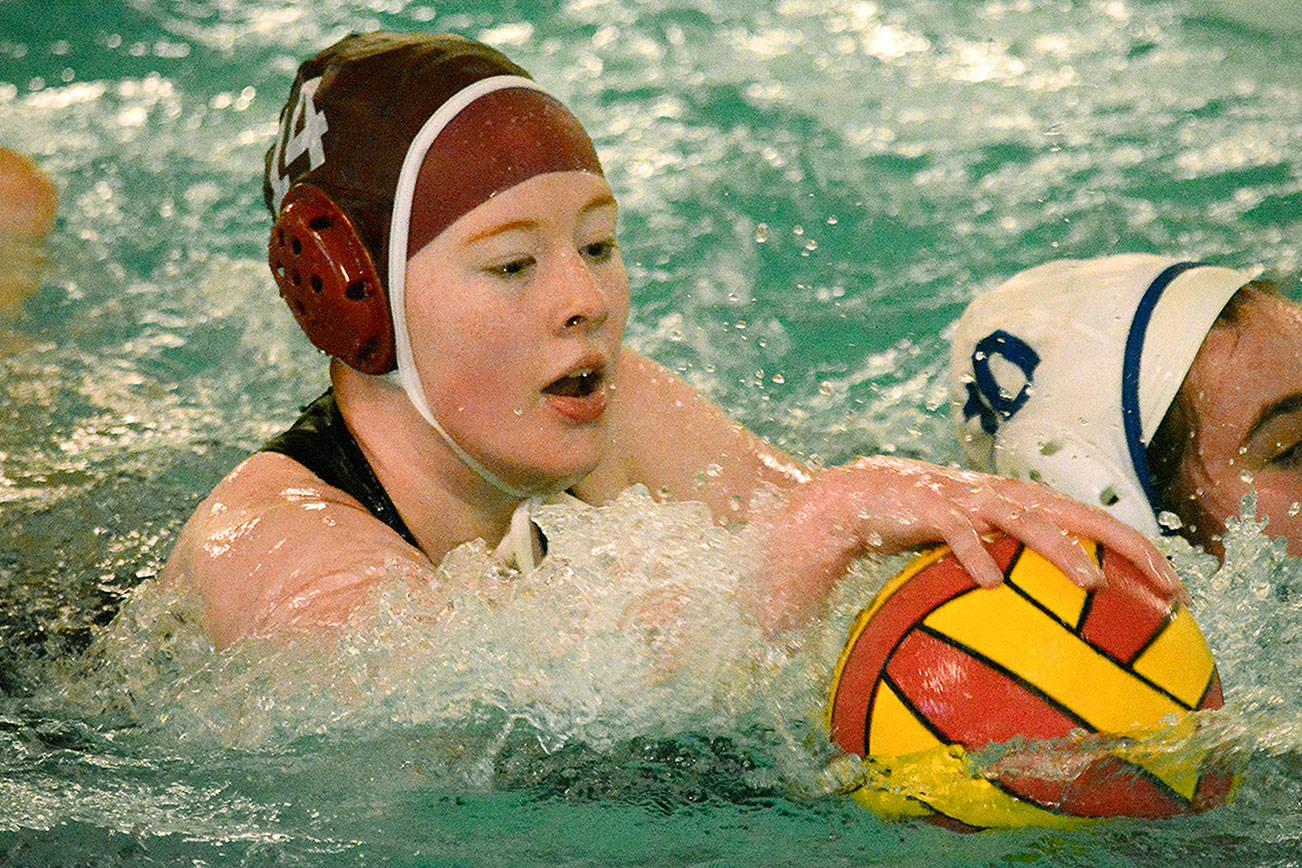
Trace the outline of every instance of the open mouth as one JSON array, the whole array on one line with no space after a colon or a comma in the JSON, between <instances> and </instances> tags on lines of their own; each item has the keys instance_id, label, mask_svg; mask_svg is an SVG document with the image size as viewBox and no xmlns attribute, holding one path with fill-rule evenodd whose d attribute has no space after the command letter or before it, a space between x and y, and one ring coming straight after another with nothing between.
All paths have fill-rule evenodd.
<instances>
[{"instance_id":1,"label":"open mouth","mask_svg":"<svg viewBox=\"0 0 1302 868\"><path fill-rule=\"evenodd\" d=\"M560 378L547 386L542 390L547 394L562 397L583 398L592 394L601 385L602 377L600 372L592 370L583 370Z\"/></svg>"}]
</instances>

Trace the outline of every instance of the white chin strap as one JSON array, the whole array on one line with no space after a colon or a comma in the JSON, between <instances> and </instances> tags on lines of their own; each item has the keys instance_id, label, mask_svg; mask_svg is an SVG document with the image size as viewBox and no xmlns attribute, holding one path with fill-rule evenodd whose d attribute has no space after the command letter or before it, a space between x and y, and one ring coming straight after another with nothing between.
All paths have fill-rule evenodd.
<instances>
[{"instance_id":1,"label":"white chin strap","mask_svg":"<svg viewBox=\"0 0 1302 868\"><path fill-rule=\"evenodd\" d=\"M430 407L414 360L406 317L405 288L408 243L414 192L420 170L429 149L438 136L459 113L480 97L507 88L523 88L546 93L540 86L525 77L503 75L486 78L469 85L445 102L424 124L407 151L395 190L388 248L388 290L394 330L397 369L387 376L403 389L415 409L441 437L462 463L488 484L514 498L527 500L541 495L537 492L525 491L512 486L484 466L457 443L439 423Z\"/></svg>"}]
</instances>

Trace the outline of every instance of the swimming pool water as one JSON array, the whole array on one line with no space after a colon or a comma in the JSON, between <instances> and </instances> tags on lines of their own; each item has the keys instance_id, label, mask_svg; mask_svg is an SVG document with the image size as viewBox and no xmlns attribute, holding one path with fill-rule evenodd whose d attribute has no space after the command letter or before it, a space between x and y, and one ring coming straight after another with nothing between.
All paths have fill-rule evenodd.
<instances>
[{"instance_id":1,"label":"swimming pool water","mask_svg":"<svg viewBox=\"0 0 1302 868\"><path fill-rule=\"evenodd\" d=\"M266 276L259 167L297 60L354 29L451 29L498 45L570 104L592 132L622 208L621 241L636 293L629 343L681 372L747 425L795 452L831 463L879 451L957 462L944 399L945 331L975 292L1043 259L1127 250L1165 252L1292 275L1302 267L1302 22L1293 4L1184 0L653 2L531 2L12 0L0 4L0 144L30 152L58 183L63 201L50 274L0 340L0 860L8 864L975 864L1021 862L1051 865L1294 864L1302 860L1302 573L1246 524L1224 570L1176 551L1227 687L1227 708L1214 727L1244 773L1233 803L1203 816L1161 823L1115 821L1072 832L998 831L963 837L923 825L885 823L835 793L816 716L840 637L856 606L895 565L862 565L823 626L764 650L728 596L752 549L688 509L657 508L637 493L595 516L554 515L574 544L569 570L543 571L526 590L491 608L466 595L464 619L442 622L395 596L381 624L358 627L331 653L275 656L255 647L214 656L168 613L184 605L143 592L110 624L129 589L148 586L185 518L214 482L325 386L324 365L297 332ZM698 587L674 636L644 636L630 611ZM446 568L469 583L487 574L473 548Z\"/></svg>"}]
</instances>

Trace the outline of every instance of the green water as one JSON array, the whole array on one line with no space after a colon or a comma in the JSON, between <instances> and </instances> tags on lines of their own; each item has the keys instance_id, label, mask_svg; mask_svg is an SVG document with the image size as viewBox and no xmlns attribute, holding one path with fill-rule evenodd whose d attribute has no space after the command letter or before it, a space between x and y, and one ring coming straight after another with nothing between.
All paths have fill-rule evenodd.
<instances>
[{"instance_id":1,"label":"green water","mask_svg":"<svg viewBox=\"0 0 1302 868\"><path fill-rule=\"evenodd\" d=\"M817 707L853 599L792 646L762 653L726 596L746 557L745 539L721 538L699 518L633 502L575 533L587 571L544 587L547 615L511 605L430 639L399 600L383 628L351 634L349 654L308 661L207 654L162 617L167 601L137 601L131 622L108 623L127 592L155 574L183 520L216 480L325 386L324 367L285 314L266 273L259 169L296 61L352 29L450 29L497 44L571 105L593 134L623 210L621 239L636 294L629 343L680 371L744 423L799 454L834 462L877 451L957 461L944 400L945 331L973 293L1046 258L1148 250L1291 274L1302 268L1302 15L1294 3L1103 0L961 2L411 2L0 1L0 144L30 152L61 188L53 269L4 336L0 377L0 864L442 864L975 865L1295 864L1302 859L1302 574L1246 526L1225 570L1181 560L1228 691L1220 728L1245 773L1233 804L1203 816L1160 823L1117 821L1070 833L1029 830L961 836L923 825L884 823L828 789ZM632 595L710 576L672 656L669 679L650 678L664 662L627 639L602 546L617 538ZM653 567L667 545L694 548L666 578ZM868 566L853 593L881 578Z\"/></svg>"}]
</instances>

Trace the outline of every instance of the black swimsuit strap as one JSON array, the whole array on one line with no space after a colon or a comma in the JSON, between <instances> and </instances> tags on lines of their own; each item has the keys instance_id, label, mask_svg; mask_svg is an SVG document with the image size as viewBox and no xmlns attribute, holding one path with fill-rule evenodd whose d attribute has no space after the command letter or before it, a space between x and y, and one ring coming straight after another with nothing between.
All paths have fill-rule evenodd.
<instances>
[{"instance_id":1,"label":"black swimsuit strap","mask_svg":"<svg viewBox=\"0 0 1302 868\"><path fill-rule=\"evenodd\" d=\"M301 464L326 483L345 492L358 500L366 509L418 549L418 544L369 464L352 434L347 428L331 390L307 406L292 427L268 441L260 450L283 454Z\"/></svg>"}]
</instances>

